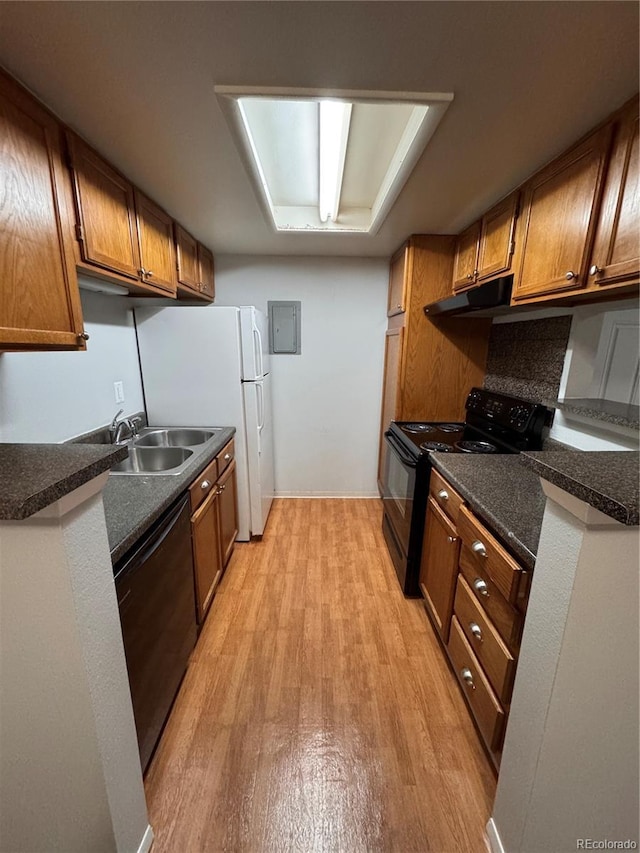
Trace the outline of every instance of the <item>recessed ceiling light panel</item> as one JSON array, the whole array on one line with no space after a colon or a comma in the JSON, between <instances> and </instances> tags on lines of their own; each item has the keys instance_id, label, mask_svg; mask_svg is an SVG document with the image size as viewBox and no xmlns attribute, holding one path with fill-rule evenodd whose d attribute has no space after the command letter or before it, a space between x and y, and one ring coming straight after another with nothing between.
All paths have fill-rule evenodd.
<instances>
[{"instance_id":1,"label":"recessed ceiling light panel","mask_svg":"<svg viewBox=\"0 0 640 853\"><path fill-rule=\"evenodd\" d=\"M453 97L452 93L400 93L216 87L215 92L228 120L235 141L267 217L276 230L291 232L376 233L412 171Z\"/></svg>"}]
</instances>

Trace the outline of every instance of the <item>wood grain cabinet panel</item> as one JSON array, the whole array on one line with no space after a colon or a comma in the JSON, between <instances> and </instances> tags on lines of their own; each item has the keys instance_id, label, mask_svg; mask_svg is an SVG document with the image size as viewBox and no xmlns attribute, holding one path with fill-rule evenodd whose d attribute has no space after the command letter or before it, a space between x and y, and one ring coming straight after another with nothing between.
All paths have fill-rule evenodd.
<instances>
[{"instance_id":1,"label":"wood grain cabinet panel","mask_svg":"<svg viewBox=\"0 0 640 853\"><path fill-rule=\"evenodd\" d=\"M511 302L518 303L585 289L587 282L587 272L601 198L612 128L607 125L543 169L525 184L514 261L514 283Z\"/></svg>"},{"instance_id":2,"label":"wood grain cabinet panel","mask_svg":"<svg viewBox=\"0 0 640 853\"><path fill-rule=\"evenodd\" d=\"M405 297L406 281L409 274L408 265L406 255L408 244L404 244L391 259L390 266L388 297L388 305L387 316L392 316L405 312Z\"/></svg>"},{"instance_id":3,"label":"wood grain cabinet panel","mask_svg":"<svg viewBox=\"0 0 640 853\"><path fill-rule=\"evenodd\" d=\"M56 119L21 87L0 70L0 349L9 350L47 349L84 349L82 314L75 268L72 205L69 180L63 164L61 128Z\"/></svg>"},{"instance_id":4,"label":"wood grain cabinet panel","mask_svg":"<svg viewBox=\"0 0 640 853\"><path fill-rule=\"evenodd\" d=\"M605 288L612 285L617 286L638 283L640 276L640 163L639 138L638 100L634 99L615 122L614 136L611 159L606 179L601 211L589 268L590 287Z\"/></svg>"},{"instance_id":5,"label":"wood grain cabinet panel","mask_svg":"<svg viewBox=\"0 0 640 853\"><path fill-rule=\"evenodd\" d=\"M77 222L77 235L81 260L85 263L136 280L139 276L140 263L135 212L133 186L92 149L74 134L67 132L67 142L72 172Z\"/></svg>"},{"instance_id":6,"label":"wood grain cabinet panel","mask_svg":"<svg viewBox=\"0 0 640 853\"><path fill-rule=\"evenodd\" d=\"M460 292L475 287L478 274L478 256L481 227L481 221L474 223L459 235L456 241L456 247L453 274L453 291Z\"/></svg>"},{"instance_id":7,"label":"wood grain cabinet panel","mask_svg":"<svg viewBox=\"0 0 640 853\"><path fill-rule=\"evenodd\" d=\"M141 276L147 285L175 296L177 288L173 230L173 220L157 205L135 189L135 199L141 268Z\"/></svg>"},{"instance_id":8,"label":"wood grain cabinet panel","mask_svg":"<svg viewBox=\"0 0 640 853\"><path fill-rule=\"evenodd\" d=\"M518 210L518 194L514 193L499 203L486 214L482 218L478 255L477 271L477 279L478 283L506 274L511 270L511 261L514 250L514 239L515 227Z\"/></svg>"},{"instance_id":9,"label":"wood grain cabinet panel","mask_svg":"<svg viewBox=\"0 0 640 853\"><path fill-rule=\"evenodd\" d=\"M199 292L210 301L214 301L215 295L214 257L211 251L199 243L198 248L199 280Z\"/></svg>"},{"instance_id":10,"label":"wood grain cabinet panel","mask_svg":"<svg viewBox=\"0 0 640 853\"><path fill-rule=\"evenodd\" d=\"M220 477L218 483L220 494L220 502L219 506L220 522L221 551L223 566L226 566L233 550L238 530L238 506L237 487L236 464L234 460Z\"/></svg>"},{"instance_id":11,"label":"wood grain cabinet panel","mask_svg":"<svg viewBox=\"0 0 640 853\"><path fill-rule=\"evenodd\" d=\"M455 527L432 498L429 498L425 523L425 540L423 546L419 576L419 585L425 600L427 610L444 643L448 641L458 569L459 541Z\"/></svg>"},{"instance_id":12,"label":"wood grain cabinet panel","mask_svg":"<svg viewBox=\"0 0 640 853\"><path fill-rule=\"evenodd\" d=\"M199 624L203 622L211 603L217 585L222 575L223 568L220 538L219 504L220 498L218 488L214 489L193 515L191 521L192 541L194 560L197 617Z\"/></svg>"},{"instance_id":13,"label":"wood grain cabinet panel","mask_svg":"<svg viewBox=\"0 0 640 853\"><path fill-rule=\"evenodd\" d=\"M186 289L189 295L198 294L200 281L197 241L183 228L178 223L174 223L174 231L176 251L177 279L178 291Z\"/></svg>"}]
</instances>

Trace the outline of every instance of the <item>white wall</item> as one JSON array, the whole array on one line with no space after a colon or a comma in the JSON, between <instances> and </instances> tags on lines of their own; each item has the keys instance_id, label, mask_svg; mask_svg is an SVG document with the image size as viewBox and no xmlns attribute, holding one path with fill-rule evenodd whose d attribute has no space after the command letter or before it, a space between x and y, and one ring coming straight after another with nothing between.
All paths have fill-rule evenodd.
<instances>
[{"instance_id":1,"label":"white wall","mask_svg":"<svg viewBox=\"0 0 640 853\"><path fill-rule=\"evenodd\" d=\"M132 312L127 299L89 292L81 291L86 331L90 336L86 352L7 353L0 354L0 442L58 442L94 429L110 422L117 409L124 408L127 415L144 409ZM123 404L115 404L113 383L118 380L124 382L125 400Z\"/></svg>"},{"instance_id":2,"label":"white wall","mask_svg":"<svg viewBox=\"0 0 640 853\"><path fill-rule=\"evenodd\" d=\"M302 304L302 354L272 356L276 489L278 495L377 496L376 480L388 274L388 262L384 259L308 258L217 256L216 261L216 305L254 305L266 312L268 300L300 300Z\"/></svg>"}]
</instances>

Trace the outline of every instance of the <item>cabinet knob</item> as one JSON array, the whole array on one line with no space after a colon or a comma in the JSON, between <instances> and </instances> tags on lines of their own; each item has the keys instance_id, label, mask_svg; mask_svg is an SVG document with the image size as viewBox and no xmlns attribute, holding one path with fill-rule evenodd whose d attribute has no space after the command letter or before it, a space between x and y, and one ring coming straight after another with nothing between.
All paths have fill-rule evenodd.
<instances>
[{"instance_id":1,"label":"cabinet knob","mask_svg":"<svg viewBox=\"0 0 640 853\"><path fill-rule=\"evenodd\" d=\"M589 271L589 275L591 276L595 276L603 272L603 269L598 266L595 264L590 267Z\"/></svg>"},{"instance_id":2,"label":"cabinet knob","mask_svg":"<svg viewBox=\"0 0 640 853\"><path fill-rule=\"evenodd\" d=\"M575 272L570 270L565 275L566 280L570 281L574 279L577 279L577 276Z\"/></svg>"},{"instance_id":3,"label":"cabinet knob","mask_svg":"<svg viewBox=\"0 0 640 853\"><path fill-rule=\"evenodd\" d=\"M152 277L154 274L152 270L148 270L147 272L146 270L146 276L148 277Z\"/></svg>"},{"instance_id":4,"label":"cabinet knob","mask_svg":"<svg viewBox=\"0 0 640 853\"><path fill-rule=\"evenodd\" d=\"M476 578L473 583L474 590L485 597L489 597L488 587L485 581L480 578Z\"/></svg>"},{"instance_id":5,"label":"cabinet knob","mask_svg":"<svg viewBox=\"0 0 640 853\"><path fill-rule=\"evenodd\" d=\"M469 629L474 638L480 641L483 639L482 635L482 631L479 625L472 621L469 625Z\"/></svg>"},{"instance_id":6,"label":"cabinet knob","mask_svg":"<svg viewBox=\"0 0 640 853\"><path fill-rule=\"evenodd\" d=\"M449 500L449 495L447 491L443 489L437 493L437 496L440 500L447 501Z\"/></svg>"},{"instance_id":7,"label":"cabinet knob","mask_svg":"<svg viewBox=\"0 0 640 853\"><path fill-rule=\"evenodd\" d=\"M88 341L90 337L86 332L82 332L84 333L79 333L77 336L79 340L86 341Z\"/></svg>"},{"instance_id":8,"label":"cabinet knob","mask_svg":"<svg viewBox=\"0 0 640 853\"><path fill-rule=\"evenodd\" d=\"M467 686L474 690L475 690L475 686L472 673L470 669L465 667L460 672L461 677Z\"/></svg>"},{"instance_id":9,"label":"cabinet knob","mask_svg":"<svg viewBox=\"0 0 640 853\"><path fill-rule=\"evenodd\" d=\"M471 548L472 552L478 556L485 558L487 557L487 553L485 545L479 540L476 540L472 543Z\"/></svg>"},{"instance_id":10,"label":"cabinet knob","mask_svg":"<svg viewBox=\"0 0 640 853\"><path fill-rule=\"evenodd\" d=\"M145 269L141 267L142 268L138 268L137 272L140 277L143 278L145 277L146 273Z\"/></svg>"},{"instance_id":11,"label":"cabinet knob","mask_svg":"<svg viewBox=\"0 0 640 853\"><path fill-rule=\"evenodd\" d=\"M224 484L219 487L219 491L221 492L225 490L227 484Z\"/></svg>"},{"instance_id":12,"label":"cabinet knob","mask_svg":"<svg viewBox=\"0 0 640 853\"><path fill-rule=\"evenodd\" d=\"M210 481L208 480L204 480L201 484L201 489L204 491L208 490L211 486L212 485Z\"/></svg>"},{"instance_id":13,"label":"cabinet knob","mask_svg":"<svg viewBox=\"0 0 640 853\"><path fill-rule=\"evenodd\" d=\"M229 461L231 459L231 455L228 453L224 455L224 459L225 461Z\"/></svg>"},{"instance_id":14,"label":"cabinet knob","mask_svg":"<svg viewBox=\"0 0 640 853\"><path fill-rule=\"evenodd\" d=\"M468 274L466 276L467 281L468 280L472 280L474 278L474 274L472 273Z\"/></svg>"},{"instance_id":15,"label":"cabinet knob","mask_svg":"<svg viewBox=\"0 0 640 853\"><path fill-rule=\"evenodd\" d=\"M448 536L447 539L449 543L454 543L457 541L457 537L452 536Z\"/></svg>"}]
</instances>

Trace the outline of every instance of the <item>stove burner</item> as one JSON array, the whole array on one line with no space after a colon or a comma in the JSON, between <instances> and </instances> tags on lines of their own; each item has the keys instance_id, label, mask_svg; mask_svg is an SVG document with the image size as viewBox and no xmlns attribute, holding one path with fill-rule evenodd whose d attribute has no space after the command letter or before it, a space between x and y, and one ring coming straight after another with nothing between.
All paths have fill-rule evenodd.
<instances>
[{"instance_id":1,"label":"stove burner","mask_svg":"<svg viewBox=\"0 0 640 853\"><path fill-rule=\"evenodd\" d=\"M443 423L441 424L437 424L438 429L443 432L447 433L460 432L464 429L464 424L458 423Z\"/></svg>"},{"instance_id":2,"label":"stove burner","mask_svg":"<svg viewBox=\"0 0 640 853\"><path fill-rule=\"evenodd\" d=\"M428 433L434 431L434 427L429 424L421 423L409 423L402 426L402 428L407 432L414 433Z\"/></svg>"},{"instance_id":3,"label":"stove burner","mask_svg":"<svg viewBox=\"0 0 640 853\"><path fill-rule=\"evenodd\" d=\"M442 442L432 441L426 441L420 445L420 449L424 451L435 452L452 452L453 448L449 445Z\"/></svg>"},{"instance_id":4,"label":"stove burner","mask_svg":"<svg viewBox=\"0 0 640 853\"><path fill-rule=\"evenodd\" d=\"M455 447L463 452L472 453L493 453L497 451L496 446L488 442L483 441L465 440L456 443Z\"/></svg>"}]
</instances>

